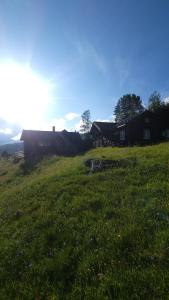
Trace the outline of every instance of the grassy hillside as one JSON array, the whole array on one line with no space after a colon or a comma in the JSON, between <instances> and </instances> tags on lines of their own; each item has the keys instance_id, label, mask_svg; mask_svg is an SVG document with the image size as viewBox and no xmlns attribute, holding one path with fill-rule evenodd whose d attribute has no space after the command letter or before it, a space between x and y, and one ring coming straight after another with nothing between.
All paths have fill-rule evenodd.
<instances>
[{"instance_id":1,"label":"grassy hillside","mask_svg":"<svg viewBox=\"0 0 169 300\"><path fill-rule=\"evenodd\" d=\"M58 300L63 299L96 299L100 300L117 299L169 299L168 293L169 289L169 142L154 146L126 148L103 148L92 150L84 155L72 158L52 158L44 161L31 173L24 175L21 166L7 161L0 160L0 299ZM121 166L89 175L88 169L83 162L88 158L117 159L125 158L137 160L135 165Z\"/></svg>"}]
</instances>

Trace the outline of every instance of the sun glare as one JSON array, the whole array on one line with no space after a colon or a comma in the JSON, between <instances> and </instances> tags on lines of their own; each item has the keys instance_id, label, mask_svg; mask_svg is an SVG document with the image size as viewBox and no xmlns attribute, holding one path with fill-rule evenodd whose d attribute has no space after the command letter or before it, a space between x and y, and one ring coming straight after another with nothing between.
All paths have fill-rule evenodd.
<instances>
[{"instance_id":1,"label":"sun glare","mask_svg":"<svg viewBox=\"0 0 169 300\"><path fill-rule=\"evenodd\" d=\"M50 90L50 83L42 79L38 76L32 72L30 68L21 66L17 64L11 63L9 64L0 64L0 117L10 122L21 124L20 125L25 128L30 128L38 129L40 125L39 123L42 122L45 117L45 114L51 99Z\"/></svg>"}]
</instances>

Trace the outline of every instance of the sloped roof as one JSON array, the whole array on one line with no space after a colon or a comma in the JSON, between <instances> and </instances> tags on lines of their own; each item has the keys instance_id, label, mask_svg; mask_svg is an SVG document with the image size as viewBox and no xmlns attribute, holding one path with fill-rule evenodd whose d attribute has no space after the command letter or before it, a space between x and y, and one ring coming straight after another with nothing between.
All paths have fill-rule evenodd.
<instances>
[{"instance_id":1,"label":"sloped roof","mask_svg":"<svg viewBox=\"0 0 169 300\"><path fill-rule=\"evenodd\" d=\"M62 132L56 131L47 131L27 130L23 130L21 137L21 139L29 145L29 147L27 147L27 152L31 153L30 149L28 148L32 147L32 154L34 151L37 152L49 151L49 153L53 153L59 155L64 155L68 156L71 155L75 155L80 152L83 151L83 142L78 132L67 132L66 130L60 131ZM34 145L36 145L36 149L34 149Z\"/></svg>"},{"instance_id":2,"label":"sloped roof","mask_svg":"<svg viewBox=\"0 0 169 300\"><path fill-rule=\"evenodd\" d=\"M115 130L116 124L117 123L109 122L100 122L96 121L94 122L93 122L91 130L92 132L92 128L95 127L96 127L99 132L104 136L106 137L107 136L111 135L113 130L114 128Z\"/></svg>"},{"instance_id":3,"label":"sloped roof","mask_svg":"<svg viewBox=\"0 0 169 300\"><path fill-rule=\"evenodd\" d=\"M124 121L118 123L116 127L119 128L124 127L128 124L143 117L149 116L153 116L155 114L151 112L152 111L146 110L145 111L136 115L130 119L128 119Z\"/></svg>"},{"instance_id":4,"label":"sloped roof","mask_svg":"<svg viewBox=\"0 0 169 300\"><path fill-rule=\"evenodd\" d=\"M59 138L67 140L75 141L80 140L80 134L77 132L69 132L65 130L61 131L48 131L30 130L23 130L22 133L20 140L30 140L35 138L36 139L42 141L51 141Z\"/></svg>"}]
</instances>

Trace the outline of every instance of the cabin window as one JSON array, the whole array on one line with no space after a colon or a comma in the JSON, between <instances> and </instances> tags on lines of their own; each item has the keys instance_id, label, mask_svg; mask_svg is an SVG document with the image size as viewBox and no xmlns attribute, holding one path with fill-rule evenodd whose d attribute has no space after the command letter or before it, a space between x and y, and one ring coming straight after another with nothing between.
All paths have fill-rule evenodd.
<instances>
[{"instance_id":1,"label":"cabin window","mask_svg":"<svg viewBox=\"0 0 169 300\"><path fill-rule=\"evenodd\" d=\"M45 141L42 142L42 141L38 143L38 146L41 147L49 147L51 144L49 142Z\"/></svg>"},{"instance_id":2,"label":"cabin window","mask_svg":"<svg viewBox=\"0 0 169 300\"><path fill-rule=\"evenodd\" d=\"M166 132L166 138L169 138L169 129L167 129Z\"/></svg>"},{"instance_id":3,"label":"cabin window","mask_svg":"<svg viewBox=\"0 0 169 300\"><path fill-rule=\"evenodd\" d=\"M166 135L166 131L164 131L166 130L162 131L162 137L164 137L165 139Z\"/></svg>"},{"instance_id":4,"label":"cabin window","mask_svg":"<svg viewBox=\"0 0 169 300\"><path fill-rule=\"evenodd\" d=\"M163 131L162 134L163 137L169 139L169 129L167 129Z\"/></svg>"},{"instance_id":5,"label":"cabin window","mask_svg":"<svg viewBox=\"0 0 169 300\"><path fill-rule=\"evenodd\" d=\"M125 130L121 130L120 133L120 140L123 141L125 140Z\"/></svg>"},{"instance_id":6,"label":"cabin window","mask_svg":"<svg viewBox=\"0 0 169 300\"><path fill-rule=\"evenodd\" d=\"M149 123L149 121L150 121L148 117L145 118L145 123Z\"/></svg>"},{"instance_id":7,"label":"cabin window","mask_svg":"<svg viewBox=\"0 0 169 300\"><path fill-rule=\"evenodd\" d=\"M169 129L166 129L165 134L165 136L168 140L169 138Z\"/></svg>"},{"instance_id":8,"label":"cabin window","mask_svg":"<svg viewBox=\"0 0 169 300\"><path fill-rule=\"evenodd\" d=\"M150 140L150 136L151 138L150 133L150 129L144 129L143 134L143 139L146 140Z\"/></svg>"}]
</instances>

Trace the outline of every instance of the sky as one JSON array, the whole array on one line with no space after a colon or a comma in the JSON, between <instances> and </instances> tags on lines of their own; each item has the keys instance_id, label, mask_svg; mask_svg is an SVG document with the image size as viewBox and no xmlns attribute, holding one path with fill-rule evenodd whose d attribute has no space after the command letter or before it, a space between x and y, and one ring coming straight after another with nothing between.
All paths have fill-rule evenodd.
<instances>
[{"instance_id":1,"label":"sky","mask_svg":"<svg viewBox=\"0 0 169 300\"><path fill-rule=\"evenodd\" d=\"M79 130L80 117L84 110L90 109L92 120L113 120L113 112L118 99L125 94L134 93L140 96L145 106L151 93L156 90L165 98L169 96L169 4L169 0L50 0L0 0L0 78L2 85L0 83L0 144L12 139L17 140L19 134L23 128L30 129L43 129L50 130L52 125L55 125L57 130L61 130L65 128L69 130ZM32 75L28 77L28 70ZM4 77L4 65L6 74ZM37 92L35 85L39 87ZM1 86L7 86L4 90Z\"/></svg>"}]
</instances>

